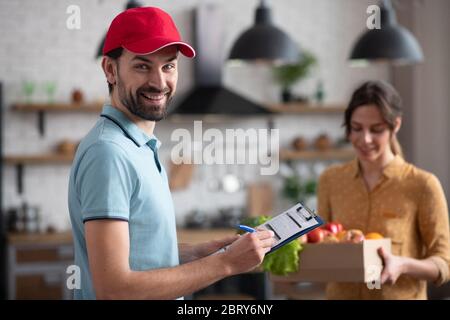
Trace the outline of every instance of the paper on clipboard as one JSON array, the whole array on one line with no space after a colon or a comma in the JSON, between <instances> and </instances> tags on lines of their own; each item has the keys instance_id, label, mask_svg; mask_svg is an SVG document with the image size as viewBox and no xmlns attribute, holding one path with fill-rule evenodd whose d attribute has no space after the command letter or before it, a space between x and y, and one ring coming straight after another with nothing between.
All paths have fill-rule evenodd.
<instances>
[{"instance_id":1,"label":"paper on clipboard","mask_svg":"<svg viewBox=\"0 0 450 320\"><path fill-rule=\"evenodd\" d=\"M257 227L259 229L264 229L274 231L276 241L273 247L268 253L271 253L284 245L301 236L318 227L323 224L323 220L315 213L300 202L291 208Z\"/></svg>"}]
</instances>

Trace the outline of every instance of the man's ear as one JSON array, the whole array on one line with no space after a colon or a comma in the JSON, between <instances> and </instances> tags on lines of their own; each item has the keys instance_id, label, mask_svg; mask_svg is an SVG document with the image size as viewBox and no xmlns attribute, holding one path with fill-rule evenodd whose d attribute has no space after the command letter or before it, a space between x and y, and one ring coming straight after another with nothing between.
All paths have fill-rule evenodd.
<instances>
[{"instance_id":1,"label":"man's ear","mask_svg":"<svg viewBox=\"0 0 450 320\"><path fill-rule=\"evenodd\" d=\"M395 119L394 134L397 134L400 129L402 122L402 118L400 117L398 117Z\"/></svg>"},{"instance_id":2,"label":"man's ear","mask_svg":"<svg viewBox=\"0 0 450 320\"><path fill-rule=\"evenodd\" d=\"M102 60L102 66L103 70L108 82L113 86L116 82L117 73L116 62L115 60L107 56L104 56Z\"/></svg>"}]
</instances>

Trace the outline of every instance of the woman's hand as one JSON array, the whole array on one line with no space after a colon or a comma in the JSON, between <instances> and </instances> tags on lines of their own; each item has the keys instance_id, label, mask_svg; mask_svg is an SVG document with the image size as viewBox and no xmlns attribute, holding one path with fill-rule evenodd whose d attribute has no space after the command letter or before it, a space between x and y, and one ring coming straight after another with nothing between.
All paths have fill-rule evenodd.
<instances>
[{"instance_id":1,"label":"woman's hand","mask_svg":"<svg viewBox=\"0 0 450 320\"><path fill-rule=\"evenodd\" d=\"M397 281L398 277L404 273L405 261L404 257L394 255L390 253L385 251L381 246L378 250L379 255L383 261L384 267L381 274L381 284L393 284Z\"/></svg>"}]
</instances>

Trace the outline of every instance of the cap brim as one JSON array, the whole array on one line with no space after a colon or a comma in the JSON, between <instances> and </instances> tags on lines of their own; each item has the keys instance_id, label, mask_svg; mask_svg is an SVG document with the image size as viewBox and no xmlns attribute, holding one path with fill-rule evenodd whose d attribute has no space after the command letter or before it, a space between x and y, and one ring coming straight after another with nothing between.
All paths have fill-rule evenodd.
<instances>
[{"instance_id":1,"label":"cap brim","mask_svg":"<svg viewBox=\"0 0 450 320\"><path fill-rule=\"evenodd\" d=\"M128 44L124 44L122 47L135 54L144 55L151 54L164 48L169 46L176 45L184 56L191 58L195 57L196 54L194 49L188 44L184 42L180 41L175 41L168 39L154 39L150 40L146 39L147 40L142 40Z\"/></svg>"}]
</instances>

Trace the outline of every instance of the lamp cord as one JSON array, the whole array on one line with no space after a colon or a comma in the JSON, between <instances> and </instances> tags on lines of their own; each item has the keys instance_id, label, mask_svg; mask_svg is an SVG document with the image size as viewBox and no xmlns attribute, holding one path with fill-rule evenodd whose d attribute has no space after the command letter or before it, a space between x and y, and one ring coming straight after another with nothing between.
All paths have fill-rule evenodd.
<instances>
[{"instance_id":1,"label":"lamp cord","mask_svg":"<svg viewBox=\"0 0 450 320\"><path fill-rule=\"evenodd\" d=\"M268 8L269 6L269 1L267 0L260 0L260 4L259 7Z\"/></svg>"}]
</instances>

